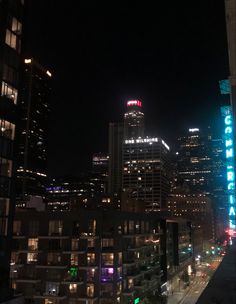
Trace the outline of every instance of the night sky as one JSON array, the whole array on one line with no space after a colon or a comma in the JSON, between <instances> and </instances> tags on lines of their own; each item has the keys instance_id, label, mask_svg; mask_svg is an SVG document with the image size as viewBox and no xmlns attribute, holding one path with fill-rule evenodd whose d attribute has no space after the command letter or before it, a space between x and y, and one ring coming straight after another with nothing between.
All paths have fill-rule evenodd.
<instances>
[{"instance_id":1,"label":"night sky","mask_svg":"<svg viewBox=\"0 0 236 304\"><path fill-rule=\"evenodd\" d=\"M49 175L77 174L88 169L90 165L92 152L108 151L108 122L121 121L125 110L125 100L138 98L143 101L147 133L162 136L171 147L177 135L190 127L201 127L209 125L218 131L220 118L219 108L221 101L218 86L218 80L227 78L228 72L227 46L223 0L177 1L100 1L86 0L80 1L30 0L26 12L24 56L32 56L53 73L49 145Z\"/></svg>"}]
</instances>

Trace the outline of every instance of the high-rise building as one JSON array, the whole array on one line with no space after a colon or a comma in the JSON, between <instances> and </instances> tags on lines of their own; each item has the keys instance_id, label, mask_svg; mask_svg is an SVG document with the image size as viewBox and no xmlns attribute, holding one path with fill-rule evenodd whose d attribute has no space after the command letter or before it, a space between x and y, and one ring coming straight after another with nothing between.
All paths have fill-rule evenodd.
<instances>
[{"instance_id":1,"label":"high-rise building","mask_svg":"<svg viewBox=\"0 0 236 304\"><path fill-rule=\"evenodd\" d=\"M123 191L128 192L132 198L140 199L145 201L147 211L162 211L166 210L166 199L170 189L169 180L170 170L169 147L161 138L140 138L142 137L134 139L126 139L123 144L123 161L122 184Z\"/></svg>"},{"instance_id":2,"label":"high-rise building","mask_svg":"<svg viewBox=\"0 0 236 304\"><path fill-rule=\"evenodd\" d=\"M21 119L19 129L19 150L17 162L17 195L19 201L25 201L30 196L44 196L47 174L47 152L48 130L49 103L51 88L51 73L32 58L28 59L25 59L22 65L19 99L19 111Z\"/></svg>"},{"instance_id":3,"label":"high-rise building","mask_svg":"<svg viewBox=\"0 0 236 304\"><path fill-rule=\"evenodd\" d=\"M109 126L109 161L108 182L108 192L113 195L115 194L119 194L121 192L122 186L122 145L124 137L124 128L123 123L110 123Z\"/></svg>"},{"instance_id":4,"label":"high-rise building","mask_svg":"<svg viewBox=\"0 0 236 304\"><path fill-rule=\"evenodd\" d=\"M15 130L17 118L18 88L19 69L21 48L23 9L23 1L17 0L2 0L0 3L0 87L0 173L0 302L6 300L10 297L9 280L10 255L11 251L12 221L15 203L14 179L15 173L14 153L13 148L15 141Z\"/></svg>"},{"instance_id":5,"label":"high-rise building","mask_svg":"<svg viewBox=\"0 0 236 304\"><path fill-rule=\"evenodd\" d=\"M142 137L144 136L144 113L140 110L142 110L142 102L139 100L129 100L127 103L127 111L124 115L124 139L128 139Z\"/></svg>"},{"instance_id":6,"label":"high-rise building","mask_svg":"<svg viewBox=\"0 0 236 304\"><path fill-rule=\"evenodd\" d=\"M198 128L191 128L185 135L178 138L178 146L176 158L177 164L178 179L178 183L181 183L188 187L190 192L197 193L209 193L211 189L212 171L211 144L211 135L202 133Z\"/></svg>"}]
</instances>

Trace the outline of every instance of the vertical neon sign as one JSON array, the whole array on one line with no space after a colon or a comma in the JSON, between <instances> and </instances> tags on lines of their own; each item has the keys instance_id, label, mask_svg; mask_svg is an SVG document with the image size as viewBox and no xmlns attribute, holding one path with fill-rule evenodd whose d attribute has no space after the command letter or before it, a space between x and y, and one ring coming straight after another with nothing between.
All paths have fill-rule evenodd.
<instances>
[{"instance_id":1,"label":"vertical neon sign","mask_svg":"<svg viewBox=\"0 0 236 304\"><path fill-rule=\"evenodd\" d=\"M236 216L235 193L235 177L234 158L233 135L233 123L231 106L223 106L225 107L221 107L221 112L224 119L224 135L223 135L225 146L225 150L226 166L227 170L226 172L227 184L228 202L229 210L228 208L229 224L229 233L233 235L236 228Z\"/></svg>"}]
</instances>

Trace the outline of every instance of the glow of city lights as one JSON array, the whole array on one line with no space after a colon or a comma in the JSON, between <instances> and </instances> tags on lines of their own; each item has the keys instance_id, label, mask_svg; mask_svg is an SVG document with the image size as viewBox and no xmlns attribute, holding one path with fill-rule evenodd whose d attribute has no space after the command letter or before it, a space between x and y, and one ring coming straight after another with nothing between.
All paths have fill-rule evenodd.
<instances>
[{"instance_id":1,"label":"glow of city lights","mask_svg":"<svg viewBox=\"0 0 236 304\"><path fill-rule=\"evenodd\" d=\"M129 107L130 106L135 106L142 107L142 102L139 100L131 100L127 102L127 106Z\"/></svg>"},{"instance_id":2,"label":"glow of city lights","mask_svg":"<svg viewBox=\"0 0 236 304\"><path fill-rule=\"evenodd\" d=\"M191 128L190 127L189 132L199 132L199 128Z\"/></svg>"}]
</instances>

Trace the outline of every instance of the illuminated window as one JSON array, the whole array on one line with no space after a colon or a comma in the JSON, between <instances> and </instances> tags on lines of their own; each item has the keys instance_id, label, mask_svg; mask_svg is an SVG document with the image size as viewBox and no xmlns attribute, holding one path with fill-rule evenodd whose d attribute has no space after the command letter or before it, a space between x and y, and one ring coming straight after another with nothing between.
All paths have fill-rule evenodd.
<instances>
[{"instance_id":1,"label":"illuminated window","mask_svg":"<svg viewBox=\"0 0 236 304\"><path fill-rule=\"evenodd\" d=\"M78 254L76 254L72 253L71 256L71 265L79 266L78 265Z\"/></svg>"},{"instance_id":2,"label":"illuminated window","mask_svg":"<svg viewBox=\"0 0 236 304\"><path fill-rule=\"evenodd\" d=\"M87 284L87 289L86 287L87 291L87 296L90 297L94 297L94 284Z\"/></svg>"},{"instance_id":3,"label":"illuminated window","mask_svg":"<svg viewBox=\"0 0 236 304\"><path fill-rule=\"evenodd\" d=\"M76 293L77 291L77 284L72 284L74 283L70 284L69 285L69 289L70 293Z\"/></svg>"},{"instance_id":4,"label":"illuminated window","mask_svg":"<svg viewBox=\"0 0 236 304\"><path fill-rule=\"evenodd\" d=\"M93 253L88 253L87 256L87 264L88 266L92 266L95 265L95 261L96 263L95 258L95 254Z\"/></svg>"},{"instance_id":5,"label":"illuminated window","mask_svg":"<svg viewBox=\"0 0 236 304\"><path fill-rule=\"evenodd\" d=\"M5 43L12 48L16 50L17 46L17 38L16 34L12 33L11 31L7 29L6 32Z\"/></svg>"},{"instance_id":6,"label":"illuminated window","mask_svg":"<svg viewBox=\"0 0 236 304\"><path fill-rule=\"evenodd\" d=\"M87 281L89 282L94 281L95 273L95 268L91 268L87 270Z\"/></svg>"},{"instance_id":7,"label":"illuminated window","mask_svg":"<svg viewBox=\"0 0 236 304\"><path fill-rule=\"evenodd\" d=\"M10 99L16 104L17 102L17 97L18 93L17 89L16 89L7 83L3 81L2 80L1 95L2 96L6 96Z\"/></svg>"},{"instance_id":8,"label":"illuminated window","mask_svg":"<svg viewBox=\"0 0 236 304\"><path fill-rule=\"evenodd\" d=\"M0 136L2 136L13 140L15 135L15 125L5 120L0 119Z\"/></svg>"},{"instance_id":9,"label":"illuminated window","mask_svg":"<svg viewBox=\"0 0 236 304\"><path fill-rule=\"evenodd\" d=\"M36 253L27 253L27 263L30 264L32 263L36 263L38 258L38 254Z\"/></svg>"},{"instance_id":10,"label":"illuminated window","mask_svg":"<svg viewBox=\"0 0 236 304\"><path fill-rule=\"evenodd\" d=\"M12 19L11 31L19 35L22 33L22 25L14 16Z\"/></svg>"},{"instance_id":11,"label":"illuminated window","mask_svg":"<svg viewBox=\"0 0 236 304\"><path fill-rule=\"evenodd\" d=\"M38 250L38 238L31 238L29 239L28 240L28 250Z\"/></svg>"},{"instance_id":12,"label":"illuminated window","mask_svg":"<svg viewBox=\"0 0 236 304\"><path fill-rule=\"evenodd\" d=\"M102 264L105 265L113 265L114 261L114 254L112 253L102 253Z\"/></svg>"}]
</instances>

